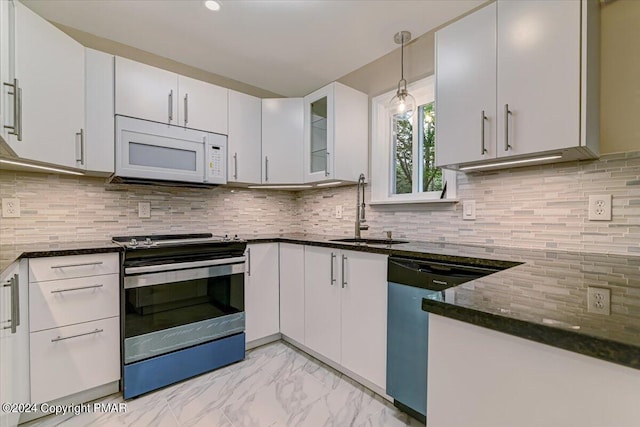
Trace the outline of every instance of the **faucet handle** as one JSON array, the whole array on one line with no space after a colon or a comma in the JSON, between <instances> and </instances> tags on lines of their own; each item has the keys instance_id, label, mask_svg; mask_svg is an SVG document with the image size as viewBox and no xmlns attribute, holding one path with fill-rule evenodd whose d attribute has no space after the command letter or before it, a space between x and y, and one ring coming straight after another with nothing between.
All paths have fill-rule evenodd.
<instances>
[{"instance_id":1,"label":"faucet handle","mask_svg":"<svg viewBox=\"0 0 640 427\"><path fill-rule=\"evenodd\" d=\"M392 231L385 231L387 240L392 240Z\"/></svg>"}]
</instances>

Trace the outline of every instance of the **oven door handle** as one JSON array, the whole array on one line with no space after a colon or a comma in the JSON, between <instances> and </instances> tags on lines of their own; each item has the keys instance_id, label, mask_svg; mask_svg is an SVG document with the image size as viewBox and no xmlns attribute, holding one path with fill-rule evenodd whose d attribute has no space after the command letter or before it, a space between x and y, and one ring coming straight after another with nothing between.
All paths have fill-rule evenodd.
<instances>
[{"instance_id":1,"label":"oven door handle","mask_svg":"<svg viewBox=\"0 0 640 427\"><path fill-rule=\"evenodd\" d=\"M231 264L244 263L246 258L242 256L240 257L226 258L222 259L198 261L178 263L174 263L155 265L136 267L125 267L125 275L132 274L147 273L160 272L202 267L214 266Z\"/></svg>"}]
</instances>

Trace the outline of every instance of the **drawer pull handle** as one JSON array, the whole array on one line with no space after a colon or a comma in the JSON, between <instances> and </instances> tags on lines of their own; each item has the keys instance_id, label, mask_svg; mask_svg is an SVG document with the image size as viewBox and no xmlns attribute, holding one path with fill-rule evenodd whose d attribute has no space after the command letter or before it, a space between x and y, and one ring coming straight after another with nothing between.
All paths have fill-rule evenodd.
<instances>
[{"instance_id":1,"label":"drawer pull handle","mask_svg":"<svg viewBox=\"0 0 640 427\"><path fill-rule=\"evenodd\" d=\"M51 291L52 295L54 293L59 293L71 291L83 290L103 287L102 283L97 285L93 285L89 286L79 287L64 289L60 289Z\"/></svg>"},{"instance_id":2,"label":"drawer pull handle","mask_svg":"<svg viewBox=\"0 0 640 427\"><path fill-rule=\"evenodd\" d=\"M448 282L444 281L436 280L434 278L433 283L443 285L448 285Z\"/></svg>"},{"instance_id":3,"label":"drawer pull handle","mask_svg":"<svg viewBox=\"0 0 640 427\"><path fill-rule=\"evenodd\" d=\"M51 340L51 342L55 342L74 338L90 335L102 332L105 330L101 329L96 329L93 331L89 332L70 336L66 337L62 337L58 336L58 337Z\"/></svg>"},{"instance_id":4,"label":"drawer pull handle","mask_svg":"<svg viewBox=\"0 0 640 427\"><path fill-rule=\"evenodd\" d=\"M101 261L95 261L97 262L92 262L73 264L57 265L49 267L52 269L58 269L70 267L79 267L86 266L101 265L104 263Z\"/></svg>"}]
</instances>

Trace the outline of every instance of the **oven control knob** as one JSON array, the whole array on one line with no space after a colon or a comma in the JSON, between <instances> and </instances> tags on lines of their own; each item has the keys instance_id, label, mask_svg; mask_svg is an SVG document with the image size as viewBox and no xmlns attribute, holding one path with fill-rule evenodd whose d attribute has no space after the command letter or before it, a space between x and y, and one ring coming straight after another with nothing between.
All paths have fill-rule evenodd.
<instances>
[{"instance_id":1,"label":"oven control knob","mask_svg":"<svg viewBox=\"0 0 640 427\"><path fill-rule=\"evenodd\" d=\"M133 238L132 238L129 243L131 247L132 246L137 246L138 244L138 243L137 239Z\"/></svg>"},{"instance_id":2,"label":"oven control knob","mask_svg":"<svg viewBox=\"0 0 640 427\"><path fill-rule=\"evenodd\" d=\"M230 239L230 238L228 234L225 234L222 240L225 241L231 240Z\"/></svg>"},{"instance_id":3,"label":"oven control knob","mask_svg":"<svg viewBox=\"0 0 640 427\"><path fill-rule=\"evenodd\" d=\"M152 244L152 240L151 239L147 237L145 240L145 245L150 245Z\"/></svg>"},{"instance_id":4,"label":"oven control knob","mask_svg":"<svg viewBox=\"0 0 640 427\"><path fill-rule=\"evenodd\" d=\"M240 240L240 239L236 233L233 238L233 240Z\"/></svg>"}]
</instances>

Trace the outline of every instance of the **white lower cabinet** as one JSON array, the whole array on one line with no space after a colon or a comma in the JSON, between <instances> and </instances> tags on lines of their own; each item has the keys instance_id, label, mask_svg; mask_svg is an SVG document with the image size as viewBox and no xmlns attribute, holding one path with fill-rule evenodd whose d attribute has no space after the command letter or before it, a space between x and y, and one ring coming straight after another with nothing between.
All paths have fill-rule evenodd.
<instances>
[{"instance_id":1,"label":"white lower cabinet","mask_svg":"<svg viewBox=\"0 0 640 427\"><path fill-rule=\"evenodd\" d=\"M301 245L280 243L280 332L284 335L302 344L305 344L305 286L304 267L305 247Z\"/></svg>"},{"instance_id":2,"label":"white lower cabinet","mask_svg":"<svg viewBox=\"0 0 640 427\"><path fill-rule=\"evenodd\" d=\"M245 310L246 318L245 331L247 343L279 333L280 329L279 322L279 256L278 243L248 244L246 254L245 291Z\"/></svg>"},{"instance_id":3,"label":"white lower cabinet","mask_svg":"<svg viewBox=\"0 0 640 427\"><path fill-rule=\"evenodd\" d=\"M31 384L31 403L47 402L120 379L120 347L119 342L120 322L118 316L105 319L31 333L30 346Z\"/></svg>"},{"instance_id":4,"label":"white lower cabinet","mask_svg":"<svg viewBox=\"0 0 640 427\"><path fill-rule=\"evenodd\" d=\"M387 278L387 256L356 251L349 251L306 246L304 266L305 270L305 345L311 349L343 366L348 370L384 389L386 384Z\"/></svg>"},{"instance_id":5,"label":"white lower cabinet","mask_svg":"<svg viewBox=\"0 0 640 427\"><path fill-rule=\"evenodd\" d=\"M50 257L29 260L29 290L30 394L32 403L48 402L118 381L120 377L120 336L119 253Z\"/></svg>"}]
</instances>

